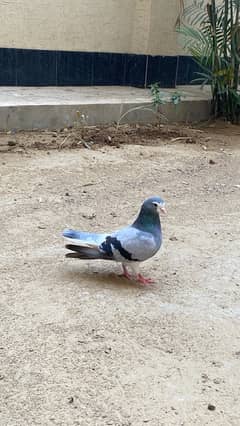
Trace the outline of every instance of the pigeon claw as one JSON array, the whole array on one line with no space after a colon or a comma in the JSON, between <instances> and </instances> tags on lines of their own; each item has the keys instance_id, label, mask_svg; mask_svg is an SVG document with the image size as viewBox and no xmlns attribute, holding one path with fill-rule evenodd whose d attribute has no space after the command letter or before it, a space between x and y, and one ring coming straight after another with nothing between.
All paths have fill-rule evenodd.
<instances>
[{"instance_id":1,"label":"pigeon claw","mask_svg":"<svg viewBox=\"0 0 240 426\"><path fill-rule=\"evenodd\" d=\"M142 284L145 285L149 285L154 283L155 282L154 280L150 278L146 278L140 274L138 274L137 277L137 281Z\"/></svg>"}]
</instances>

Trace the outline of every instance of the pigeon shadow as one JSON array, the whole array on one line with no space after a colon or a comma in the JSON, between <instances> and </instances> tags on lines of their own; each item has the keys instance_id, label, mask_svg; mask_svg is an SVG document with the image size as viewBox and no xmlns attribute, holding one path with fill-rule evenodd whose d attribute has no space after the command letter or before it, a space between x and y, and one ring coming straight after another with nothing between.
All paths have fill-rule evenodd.
<instances>
[{"instance_id":1,"label":"pigeon shadow","mask_svg":"<svg viewBox=\"0 0 240 426\"><path fill-rule=\"evenodd\" d=\"M68 281L70 280L80 284L89 285L94 285L99 286L104 289L110 288L114 290L138 290L148 291L154 288L154 284L148 285L143 285L134 280L129 280L123 276L119 273L113 271L95 270L89 270L89 268L78 268L74 267L74 269L64 269L63 275Z\"/></svg>"}]
</instances>

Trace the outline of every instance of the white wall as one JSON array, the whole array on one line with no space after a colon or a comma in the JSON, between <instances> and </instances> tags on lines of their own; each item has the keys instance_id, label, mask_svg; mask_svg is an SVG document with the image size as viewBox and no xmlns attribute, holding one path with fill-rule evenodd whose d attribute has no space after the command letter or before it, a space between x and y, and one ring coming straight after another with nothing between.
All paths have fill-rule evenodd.
<instances>
[{"instance_id":1,"label":"white wall","mask_svg":"<svg viewBox=\"0 0 240 426\"><path fill-rule=\"evenodd\" d=\"M178 36L175 30L175 26L180 9L180 0L153 0L152 3L150 21L150 29L148 41L148 53L155 55L161 54L162 55L176 55L179 50L178 40Z\"/></svg>"},{"instance_id":2,"label":"white wall","mask_svg":"<svg viewBox=\"0 0 240 426\"><path fill-rule=\"evenodd\" d=\"M7 47L58 50L112 52L175 55L180 51L178 45L177 36L173 29L179 12L179 0L2 0L0 4L1 23L0 28L0 47Z\"/></svg>"}]
</instances>

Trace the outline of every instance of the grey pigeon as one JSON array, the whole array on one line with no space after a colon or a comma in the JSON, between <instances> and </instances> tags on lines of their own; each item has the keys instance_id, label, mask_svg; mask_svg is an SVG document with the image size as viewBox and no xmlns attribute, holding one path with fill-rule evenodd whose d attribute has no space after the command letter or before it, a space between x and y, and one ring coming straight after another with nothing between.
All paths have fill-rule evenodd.
<instances>
[{"instance_id":1,"label":"grey pigeon","mask_svg":"<svg viewBox=\"0 0 240 426\"><path fill-rule=\"evenodd\" d=\"M159 197L155 196L145 200L141 207L140 211L137 218L132 225L123 228L114 232L101 234L78 231L67 229L63 231L63 236L72 242L65 247L72 252L66 254L67 258L89 259L96 259L113 260L122 264L123 274L126 278L131 279L134 277L128 272L127 265L131 267L137 280L146 285L152 283L152 279L143 277L139 272L135 272L139 262L142 262L154 256L161 247L162 239L161 223L159 213L160 211L165 212L165 202Z\"/></svg>"}]
</instances>

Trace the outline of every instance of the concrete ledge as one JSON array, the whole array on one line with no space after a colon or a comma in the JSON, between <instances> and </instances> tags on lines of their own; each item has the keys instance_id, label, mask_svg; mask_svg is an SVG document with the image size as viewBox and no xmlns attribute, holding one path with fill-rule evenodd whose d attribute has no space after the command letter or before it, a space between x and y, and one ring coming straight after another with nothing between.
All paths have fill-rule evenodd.
<instances>
[{"instance_id":1,"label":"concrete ledge","mask_svg":"<svg viewBox=\"0 0 240 426\"><path fill-rule=\"evenodd\" d=\"M0 130L7 130L57 129L71 126L109 124L117 122L122 118L121 123L154 123L158 117L152 112L151 95L149 89L140 89L125 87L49 87L41 88L3 87L0 94ZM204 92L197 87L182 86L177 89L183 96L182 101L177 105L168 102L172 92L177 91L172 89L162 91L168 103L161 106L161 111L169 122L189 122L207 120L210 114L210 93L207 88Z\"/></svg>"}]
</instances>

